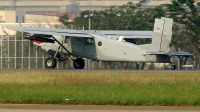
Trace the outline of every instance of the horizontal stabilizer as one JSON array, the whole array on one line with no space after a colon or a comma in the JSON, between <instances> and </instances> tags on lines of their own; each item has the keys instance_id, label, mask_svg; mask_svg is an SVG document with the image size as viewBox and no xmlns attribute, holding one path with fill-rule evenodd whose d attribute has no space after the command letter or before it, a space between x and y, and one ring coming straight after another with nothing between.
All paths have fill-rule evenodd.
<instances>
[{"instance_id":1,"label":"horizontal stabilizer","mask_svg":"<svg viewBox=\"0 0 200 112\"><path fill-rule=\"evenodd\" d=\"M144 55L163 55L176 56L192 56L194 55L187 52L179 51L181 52L148 52Z\"/></svg>"}]
</instances>

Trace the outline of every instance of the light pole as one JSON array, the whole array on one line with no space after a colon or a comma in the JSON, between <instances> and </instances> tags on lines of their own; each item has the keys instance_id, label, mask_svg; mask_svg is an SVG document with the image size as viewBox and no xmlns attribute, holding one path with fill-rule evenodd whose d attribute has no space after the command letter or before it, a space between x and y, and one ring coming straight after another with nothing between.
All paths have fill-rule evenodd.
<instances>
[{"instance_id":1,"label":"light pole","mask_svg":"<svg viewBox=\"0 0 200 112\"><path fill-rule=\"evenodd\" d=\"M91 16L92 18L93 14L91 14L91 0L89 0L89 14L88 15L84 15L85 18L88 18L89 21L88 26L88 30L91 30ZM87 69L91 69L91 61L90 60L86 58Z\"/></svg>"},{"instance_id":2,"label":"light pole","mask_svg":"<svg viewBox=\"0 0 200 112\"><path fill-rule=\"evenodd\" d=\"M90 15L91 11L90 13L91 9L91 0L89 2L89 30L91 30L91 13Z\"/></svg>"},{"instance_id":3,"label":"light pole","mask_svg":"<svg viewBox=\"0 0 200 112\"><path fill-rule=\"evenodd\" d=\"M93 16L93 14L90 14L90 11L89 14L90 15L84 15L84 17L89 19L88 31L89 30L91 30L91 19Z\"/></svg>"},{"instance_id":4,"label":"light pole","mask_svg":"<svg viewBox=\"0 0 200 112\"><path fill-rule=\"evenodd\" d=\"M85 18L88 18L89 22L88 20L89 23L88 24L88 30L91 30L91 19L93 15L92 13L91 15L91 0L89 0L89 14L88 15L84 15Z\"/></svg>"}]
</instances>

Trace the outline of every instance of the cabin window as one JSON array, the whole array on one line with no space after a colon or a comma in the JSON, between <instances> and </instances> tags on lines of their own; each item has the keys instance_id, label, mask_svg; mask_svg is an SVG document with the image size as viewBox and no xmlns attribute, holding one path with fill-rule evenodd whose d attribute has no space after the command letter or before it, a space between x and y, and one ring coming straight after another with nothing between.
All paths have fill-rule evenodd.
<instances>
[{"instance_id":1,"label":"cabin window","mask_svg":"<svg viewBox=\"0 0 200 112\"><path fill-rule=\"evenodd\" d=\"M92 38L87 38L86 43L87 44L94 45L94 39Z\"/></svg>"},{"instance_id":2,"label":"cabin window","mask_svg":"<svg viewBox=\"0 0 200 112\"><path fill-rule=\"evenodd\" d=\"M101 40L100 42L99 40L98 45L101 46L102 44Z\"/></svg>"}]
</instances>

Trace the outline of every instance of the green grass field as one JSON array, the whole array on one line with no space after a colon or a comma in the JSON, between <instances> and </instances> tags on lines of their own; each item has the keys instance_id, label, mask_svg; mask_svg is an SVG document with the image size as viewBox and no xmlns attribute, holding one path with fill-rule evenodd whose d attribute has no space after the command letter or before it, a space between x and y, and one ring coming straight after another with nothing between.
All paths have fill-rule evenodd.
<instances>
[{"instance_id":1,"label":"green grass field","mask_svg":"<svg viewBox=\"0 0 200 112\"><path fill-rule=\"evenodd\" d=\"M27 104L31 103L44 104L83 104L87 105L91 104L106 105L179 105L196 106L200 106L200 74L197 72L155 72L102 72L99 71L95 72L87 72L79 71L75 72L71 71L55 71L49 70L51 71L0 71L0 103L20 103Z\"/></svg>"}]
</instances>

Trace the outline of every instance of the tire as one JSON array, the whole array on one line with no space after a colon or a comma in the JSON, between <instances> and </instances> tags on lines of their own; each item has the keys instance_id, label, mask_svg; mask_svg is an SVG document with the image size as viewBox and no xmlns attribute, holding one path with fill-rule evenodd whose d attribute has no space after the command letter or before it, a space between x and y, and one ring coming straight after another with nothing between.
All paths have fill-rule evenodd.
<instances>
[{"instance_id":1,"label":"tire","mask_svg":"<svg viewBox=\"0 0 200 112\"><path fill-rule=\"evenodd\" d=\"M57 63L56 59L52 57L48 57L45 61L45 67L50 69L54 69L56 67Z\"/></svg>"},{"instance_id":2,"label":"tire","mask_svg":"<svg viewBox=\"0 0 200 112\"><path fill-rule=\"evenodd\" d=\"M83 59L81 58L77 58L76 60L75 58L73 65L75 69L83 69L85 65L85 63Z\"/></svg>"},{"instance_id":3,"label":"tire","mask_svg":"<svg viewBox=\"0 0 200 112\"><path fill-rule=\"evenodd\" d=\"M172 64L171 66L171 70L175 70L176 69L176 65Z\"/></svg>"}]
</instances>

